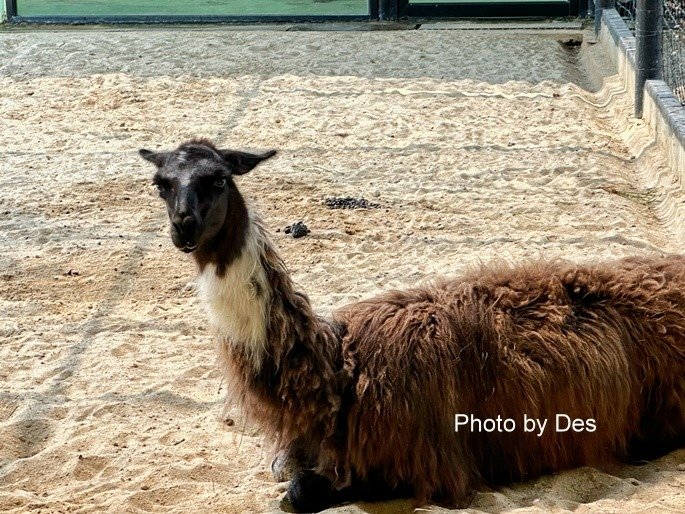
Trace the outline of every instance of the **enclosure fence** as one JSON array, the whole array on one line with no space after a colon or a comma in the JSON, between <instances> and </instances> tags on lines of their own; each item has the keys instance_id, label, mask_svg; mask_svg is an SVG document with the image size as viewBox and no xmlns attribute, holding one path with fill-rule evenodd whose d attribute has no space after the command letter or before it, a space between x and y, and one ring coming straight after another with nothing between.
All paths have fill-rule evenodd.
<instances>
[{"instance_id":1,"label":"enclosure fence","mask_svg":"<svg viewBox=\"0 0 685 514\"><path fill-rule=\"evenodd\" d=\"M661 35L660 76L669 86L677 98L685 105L685 0L662 0ZM638 27L637 20L638 0L615 0L615 6L616 10L626 22L626 24L634 33Z\"/></svg>"},{"instance_id":2,"label":"enclosure fence","mask_svg":"<svg viewBox=\"0 0 685 514\"><path fill-rule=\"evenodd\" d=\"M615 0L615 7L617 11L626 22L630 29L634 31L635 23L635 17L636 13L635 10L636 8L634 0Z\"/></svg>"},{"instance_id":3,"label":"enclosure fence","mask_svg":"<svg viewBox=\"0 0 685 514\"><path fill-rule=\"evenodd\" d=\"M685 2L681 0L664 0L663 17L663 31L662 42L663 48L662 71L663 80L668 84L678 99L685 105Z\"/></svg>"}]
</instances>

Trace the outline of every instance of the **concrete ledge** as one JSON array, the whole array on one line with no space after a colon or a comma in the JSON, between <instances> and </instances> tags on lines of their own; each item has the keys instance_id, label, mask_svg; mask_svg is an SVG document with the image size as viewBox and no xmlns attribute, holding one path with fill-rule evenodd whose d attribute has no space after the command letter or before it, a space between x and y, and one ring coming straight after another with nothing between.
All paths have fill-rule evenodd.
<instances>
[{"instance_id":1,"label":"concrete ledge","mask_svg":"<svg viewBox=\"0 0 685 514\"><path fill-rule=\"evenodd\" d=\"M612 58L616 68L631 96L634 103L636 49L636 43L635 38L630 31L623 20L615 9L611 9L603 11L600 33L600 41L605 50Z\"/></svg>"},{"instance_id":2,"label":"concrete ledge","mask_svg":"<svg viewBox=\"0 0 685 514\"><path fill-rule=\"evenodd\" d=\"M606 27L615 44L623 51L631 64L635 66L636 41L634 36L621 17L615 9L612 9L603 11L602 20L602 25Z\"/></svg>"},{"instance_id":3,"label":"concrete ledge","mask_svg":"<svg viewBox=\"0 0 685 514\"><path fill-rule=\"evenodd\" d=\"M643 119L654 131L656 144L663 153L671 176L654 176L658 183L675 184L677 191L673 189L664 191L664 202L659 208L666 221L681 235L685 235L685 212L683 202L685 195L685 108L675 96L669 86L662 80L649 80L645 85ZM602 18L600 42L613 60L633 103L635 99L636 40L615 9L604 11Z\"/></svg>"},{"instance_id":4,"label":"concrete ledge","mask_svg":"<svg viewBox=\"0 0 685 514\"><path fill-rule=\"evenodd\" d=\"M447 21L443 22L432 22L422 23L418 30L575 30L583 30L583 23L580 21L525 22L515 22L507 21L497 22L489 21L485 22L463 21Z\"/></svg>"},{"instance_id":5,"label":"concrete ledge","mask_svg":"<svg viewBox=\"0 0 685 514\"><path fill-rule=\"evenodd\" d=\"M645 101L643 117L655 130L657 142L663 147L666 152L669 165L676 173L681 184L685 184L685 109L666 83L660 80L651 80L646 82L645 91Z\"/></svg>"},{"instance_id":6,"label":"concrete ledge","mask_svg":"<svg viewBox=\"0 0 685 514\"><path fill-rule=\"evenodd\" d=\"M420 24L413 22L389 22L367 21L361 22L332 22L304 23L292 24L288 30L291 31L326 31L347 32L370 31L387 31L410 30L416 30Z\"/></svg>"}]
</instances>

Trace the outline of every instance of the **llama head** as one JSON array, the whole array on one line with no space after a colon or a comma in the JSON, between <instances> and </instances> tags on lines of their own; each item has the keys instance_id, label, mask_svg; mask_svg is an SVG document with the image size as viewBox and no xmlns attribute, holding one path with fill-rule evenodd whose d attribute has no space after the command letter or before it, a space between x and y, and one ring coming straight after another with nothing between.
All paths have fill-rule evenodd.
<instances>
[{"instance_id":1,"label":"llama head","mask_svg":"<svg viewBox=\"0 0 685 514\"><path fill-rule=\"evenodd\" d=\"M261 162L275 155L276 151L270 151L260 155L231 150L218 150L210 140L197 139L181 144L176 150L165 152L154 152L144 149L139 150L139 154L148 161L156 165L157 169L153 181L159 191L160 197L165 201L171 225L171 238L176 247L187 253L191 252L211 242L225 224L245 225L247 216L243 201L232 179L233 175L242 175L251 170ZM229 217L242 217L246 219L233 220Z\"/></svg>"}]
</instances>

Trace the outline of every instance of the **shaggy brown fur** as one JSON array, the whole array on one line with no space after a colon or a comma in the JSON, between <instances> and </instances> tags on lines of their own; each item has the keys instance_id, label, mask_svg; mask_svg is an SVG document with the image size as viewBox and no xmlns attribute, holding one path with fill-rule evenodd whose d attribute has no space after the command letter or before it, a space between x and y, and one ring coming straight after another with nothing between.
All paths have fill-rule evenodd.
<instances>
[{"instance_id":1,"label":"shaggy brown fur","mask_svg":"<svg viewBox=\"0 0 685 514\"><path fill-rule=\"evenodd\" d=\"M299 439L315 440L317 448L330 443L336 432L337 417L341 407L341 400L350 375L343 367L338 323L319 318L314 314L307 296L296 291L283 263L270 245L266 243L261 263L266 271L273 297L267 329L268 354L259 369L255 369L242 349L224 345L220 345L220 358L229 382L229 395L243 406L244 412L260 425L282 447L287 448ZM256 225L265 242L268 238L261 225Z\"/></svg>"},{"instance_id":2,"label":"shaggy brown fur","mask_svg":"<svg viewBox=\"0 0 685 514\"><path fill-rule=\"evenodd\" d=\"M221 358L234 396L283 448L303 445L314 448L308 458L336 489L379 481L391 488L409 487L419 502L431 500L454 506L467 504L473 489L480 484L519 480L570 467L665 452L683 443L685 432L685 256L633 258L599 264L577 265L562 261L482 267L463 276L404 291L395 291L342 308L326 321L315 315L306 296L296 290L261 225L248 220L247 212L242 219L227 219L225 224L256 230L263 249L259 263L268 277L270 305L267 332L268 347L261 365L256 368L239 344L221 344ZM455 432L455 413L481 418L513 418L518 426L513 433ZM203 269L208 256L222 256L212 248L241 248L246 235L224 230L194 256ZM595 432L554 431L556 414L596 422ZM542 436L522 431L523 415L549 421ZM331 488L329 502L338 500Z\"/></svg>"},{"instance_id":3,"label":"shaggy brown fur","mask_svg":"<svg viewBox=\"0 0 685 514\"><path fill-rule=\"evenodd\" d=\"M388 294L347 307L335 316L348 328L343 343L347 360L354 360L356 396L348 416L347 463L360 477L375 469L390 483L410 483L419 499L441 498L458 503L482 480L492 483L522 479L570 467L604 462L613 458L626 458L638 451L666 450L682 443L685 435L685 257L632 258L603 264L579 266L563 262L541 262L513 268L503 265L480 269L461 278L437 282L434 286ZM455 413L473 414L479 418L514 418L518 425L524 414L554 423L556 414L596 421L596 432L557 432L549 426L541 437L518 428L513 433L455 433L452 421Z\"/></svg>"},{"instance_id":4,"label":"shaggy brown fur","mask_svg":"<svg viewBox=\"0 0 685 514\"><path fill-rule=\"evenodd\" d=\"M685 433L685 257L667 256L579 266L564 262L542 262L520 267L485 267L460 278L440 281L431 286L405 291L395 291L342 308L333 316L342 347L330 325L315 318L305 297L295 292L283 268L272 269L272 279L282 303L274 308L270 336L273 361L251 377L237 355L225 355L227 370L246 410L288 441L303 437L324 442L317 460L318 472L343 485L379 477L390 486L410 486L419 502L432 500L453 506L465 506L478 483L500 484L572 467L654 455L682 444ZM458 413L472 414L478 418L514 418L518 427L513 433L454 433L454 416ZM555 432L555 415L564 413L573 419L595 419L596 432ZM543 436L522 431L523 415L549 421Z\"/></svg>"}]
</instances>

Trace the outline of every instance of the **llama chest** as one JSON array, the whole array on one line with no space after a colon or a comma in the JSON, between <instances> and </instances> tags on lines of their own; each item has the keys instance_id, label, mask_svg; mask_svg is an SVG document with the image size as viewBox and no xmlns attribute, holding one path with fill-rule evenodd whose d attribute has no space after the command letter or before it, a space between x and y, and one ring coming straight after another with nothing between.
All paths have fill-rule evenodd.
<instances>
[{"instance_id":1,"label":"llama chest","mask_svg":"<svg viewBox=\"0 0 685 514\"><path fill-rule=\"evenodd\" d=\"M240 258L229 268L223 277L217 276L215 265L209 264L197 278L198 294L206 311L210 325L221 342L243 348L252 357L256 364L260 362L265 350L269 295L263 284L265 280L263 268L246 265L245 258Z\"/></svg>"}]
</instances>

